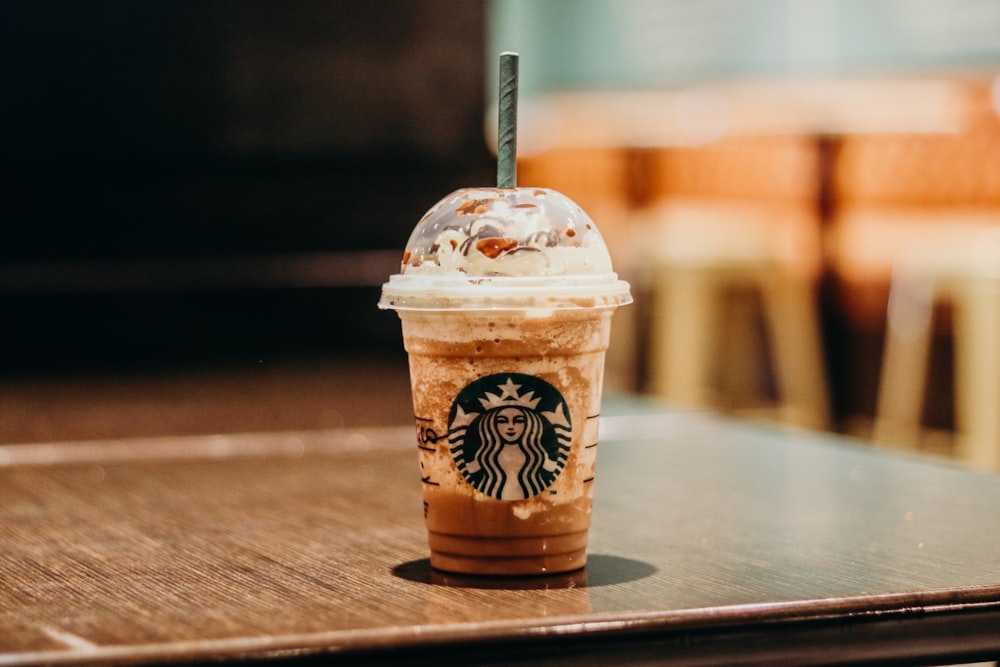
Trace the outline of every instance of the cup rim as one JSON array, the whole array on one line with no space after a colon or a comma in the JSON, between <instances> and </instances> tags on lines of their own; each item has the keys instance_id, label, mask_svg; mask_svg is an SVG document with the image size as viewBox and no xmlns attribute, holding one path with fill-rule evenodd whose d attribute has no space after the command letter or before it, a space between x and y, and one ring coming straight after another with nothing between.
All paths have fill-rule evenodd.
<instances>
[{"instance_id":1,"label":"cup rim","mask_svg":"<svg viewBox=\"0 0 1000 667\"><path fill-rule=\"evenodd\" d=\"M630 304L632 300L629 283L619 279L616 273L591 276L451 276L394 274L384 285L378 305L381 309L404 310L522 310L553 309L591 309L615 307Z\"/></svg>"}]
</instances>

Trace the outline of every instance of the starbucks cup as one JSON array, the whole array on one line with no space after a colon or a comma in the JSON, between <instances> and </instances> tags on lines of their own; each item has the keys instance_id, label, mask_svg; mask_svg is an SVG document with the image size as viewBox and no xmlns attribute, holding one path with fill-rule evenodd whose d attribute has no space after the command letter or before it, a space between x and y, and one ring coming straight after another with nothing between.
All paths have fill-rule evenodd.
<instances>
[{"instance_id":1,"label":"starbucks cup","mask_svg":"<svg viewBox=\"0 0 1000 667\"><path fill-rule=\"evenodd\" d=\"M516 575L566 572L585 567L591 512L604 362L614 310L631 301L628 284L616 277L604 242L592 220L566 196L547 188L461 189L442 200L423 217L408 240L400 271L384 285L379 307L397 311L408 355L431 566L442 571L487 575Z\"/></svg>"}]
</instances>

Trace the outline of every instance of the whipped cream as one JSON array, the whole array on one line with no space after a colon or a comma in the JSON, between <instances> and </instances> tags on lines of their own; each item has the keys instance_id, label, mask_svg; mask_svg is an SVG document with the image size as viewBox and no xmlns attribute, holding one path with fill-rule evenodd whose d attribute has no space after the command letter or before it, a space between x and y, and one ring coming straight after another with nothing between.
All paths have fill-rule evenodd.
<instances>
[{"instance_id":1,"label":"whipped cream","mask_svg":"<svg viewBox=\"0 0 1000 667\"><path fill-rule=\"evenodd\" d=\"M463 274L467 276L554 276L606 274L612 272L612 263L606 246L596 226L586 213L569 198L553 190L537 188L491 189L461 189L440 201L419 222L410 237L401 267L401 274Z\"/></svg>"},{"instance_id":2,"label":"whipped cream","mask_svg":"<svg viewBox=\"0 0 1000 667\"><path fill-rule=\"evenodd\" d=\"M629 286L614 273L607 246L593 221L575 202L555 190L540 188L466 188L451 193L428 211L413 229L403 256L400 271L384 285L380 307L393 309L562 308L585 308L623 305L630 302Z\"/></svg>"}]
</instances>

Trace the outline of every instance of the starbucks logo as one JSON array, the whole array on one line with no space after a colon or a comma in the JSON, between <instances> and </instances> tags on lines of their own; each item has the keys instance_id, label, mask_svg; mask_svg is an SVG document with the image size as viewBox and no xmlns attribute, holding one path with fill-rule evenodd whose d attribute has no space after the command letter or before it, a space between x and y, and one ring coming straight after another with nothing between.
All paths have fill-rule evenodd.
<instances>
[{"instance_id":1,"label":"starbucks logo","mask_svg":"<svg viewBox=\"0 0 1000 667\"><path fill-rule=\"evenodd\" d=\"M470 383L456 397L449 414L449 442L454 460L462 476L478 490L493 498L504 500L515 500L533 497L548 488L563 470L570 449L571 435L570 416L562 395L550 384L536 377L518 373L502 373L488 376Z\"/></svg>"}]
</instances>

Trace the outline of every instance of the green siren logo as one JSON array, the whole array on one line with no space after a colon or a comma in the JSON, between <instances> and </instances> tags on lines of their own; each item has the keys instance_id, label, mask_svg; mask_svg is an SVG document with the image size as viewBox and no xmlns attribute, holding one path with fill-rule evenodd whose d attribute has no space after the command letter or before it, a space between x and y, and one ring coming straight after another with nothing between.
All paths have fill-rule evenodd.
<instances>
[{"instance_id":1,"label":"green siren logo","mask_svg":"<svg viewBox=\"0 0 1000 667\"><path fill-rule=\"evenodd\" d=\"M449 418L449 442L454 460L463 477L478 490L491 497L502 500L515 500L533 497L548 488L560 474L565 465L571 442L571 421L564 399L554 386L536 377L515 372L491 375L472 382L459 393L451 408Z\"/></svg>"}]
</instances>

